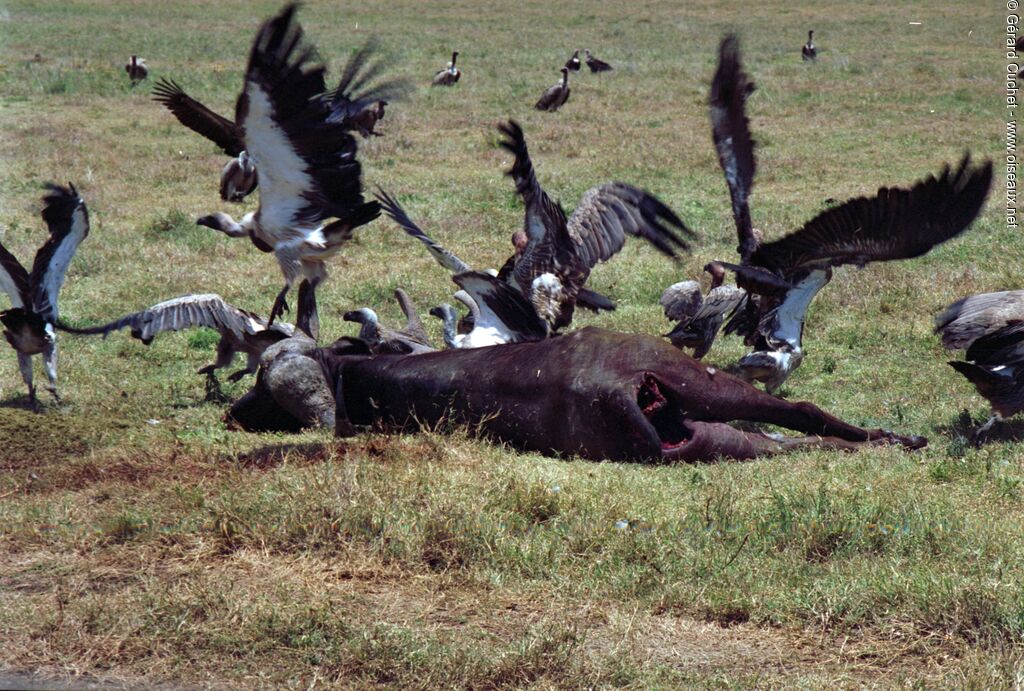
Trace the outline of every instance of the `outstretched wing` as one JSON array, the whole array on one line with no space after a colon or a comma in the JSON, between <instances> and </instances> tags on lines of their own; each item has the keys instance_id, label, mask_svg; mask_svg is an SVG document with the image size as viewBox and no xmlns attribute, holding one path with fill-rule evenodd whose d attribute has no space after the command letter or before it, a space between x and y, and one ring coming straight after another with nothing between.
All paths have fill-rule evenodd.
<instances>
[{"instance_id":1,"label":"outstretched wing","mask_svg":"<svg viewBox=\"0 0 1024 691\"><path fill-rule=\"evenodd\" d=\"M42 216L51 236L36 254L29 278L32 294L33 309L49 322L56 322L58 317L58 295L63 284L67 269L79 246L89 232L89 220L86 205L71 182L67 188L49 182L46 186L48 192L43 198L44 205Z\"/></svg>"},{"instance_id":2,"label":"outstretched wing","mask_svg":"<svg viewBox=\"0 0 1024 691\"><path fill-rule=\"evenodd\" d=\"M299 224L315 224L333 216L352 223L352 227L368 222L378 214L379 208L375 202L365 203L362 196L361 167L356 158L356 141L343 123L330 121L329 99L324 98L324 66L316 57L313 47L303 45L303 29L294 19L297 4L289 4L277 15L262 25L251 49L244 90L238 101L236 120L245 132L245 148L255 162L260 178L261 219L264 226L270 228L292 228Z\"/></svg>"},{"instance_id":3,"label":"outstretched wing","mask_svg":"<svg viewBox=\"0 0 1024 691\"><path fill-rule=\"evenodd\" d=\"M474 299L480 309L480 316L473 328L492 329L503 336L508 343L541 340L548 336L548 328L546 322L539 317L533 307L516 289L495 277L485 273L476 271L453 275L453 281Z\"/></svg>"},{"instance_id":4,"label":"outstretched wing","mask_svg":"<svg viewBox=\"0 0 1024 691\"><path fill-rule=\"evenodd\" d=\"M417 224L412 221L397 200L379 187L375 196L385 214L393 220L409 235L418 239L441 266L454 273L462 273L472 271L471 267L455 255L428 236Z\"/></svg>"},{"instance_id":5,"label":"outstretched wing","mask_svg":"<svg viewBox=\"0 0 1024 691\"><path fill-rule=\"evenodd\" d=\"M0 286L9 297L14 308L20 308L32 303L32 297L28 273L17 259L0 243Z\"/></svg>"},{"instance_id":6,"label":"outstretched wing","mask_svg":"<svg viewBox=\"0 0 1024 691\"><path fill-rule=\"evenodd\" d=\"M238 156L244 149L244 138L241 128L230 120L221 116L186 94L176 82L163 78L153 88L154 99L167 107L180 123L214 143L230 156Z\"/></svg>"},{"instance_id":7,"label":"outstretched wing","mask_svg":"<svg viewBox=\"0 0 1024 691\"><path fill-rule=\"evenodd\" d=\"M160 333L196 327L205 327L217 330L223 335L228 334L241 341L247 335L253 335L267 329L266 320L255 314L228 304L221 296L214 294L194 294L176 298L159 303L149 308L126 316L104 325L84 328L63 328L74 333L107 335L113 331L130 327L132 336L148 344ZM291 325L276 323L273 328L291 331Z\"/></svg>"},{"instance_id":8,"label":"outstretched wing","mask_svg":"<svg viewBox=\"0 0 1024 691\"><path fill-rule=\"evenodd\" d=\"M595 187L585 192L579 204L567 223L567 232L575 247L573 253L580 263L589 268L612 257L624 246L627 235L642 238L668 257L677 257L677 250L689 250L689 245L684 238L695 236L671 209L648 192L621 182L612 182Z\"/></svg>"},{"instance_id":9,"label":"outstretched wing","mask_svg":"<svg viewBox=\"0 0 1024 691\"><path fill-rule=\"evenodd\" d=\"M764 244L751 255L750 263L786 274L801 268L822 268L847 264L864 265L870 262L911 258L919 256L966 230L980 212L992 183L992 162L988 161L974 168L967 154L955 170L947 166L936 176L930 176L909 188L880 188L876 196L855 198L822 213L799 230L779 240Z\"/></svg>"},{"instance_id":10,"label":"outstretched wing","mask_svg":"<svg viewBox=\"0 0 1024 691\"><path fill-rule=\"evenodd\" d=\"M405 98L412 88L411 82L404 78L390 78L371 85L388 66L382 57L374 60L379 51L379 42L372 36L354 53L345 66L337 87L324 95L330 102L331 120L346 123L348 119L357 115L368 106L382 100L392 102Z\"/></svg>"},{"instance_id":11,"label":"outstretched wing","mask_svg":"<svg viewBox=\"0 0 1024 691\"><path fill-rule=\"evenodd\" d=\"M745 109L746 99L755 88L754 84L743 71L740 59L739 42L735 35L730 34L723 39L719 48L719 62L712 84L709 100L713 139L731 196L733 214L737 229L739 243L737 249L744 263L757 246L757 241L754 235L748 202L752 189L756 170L755 147Z\"/></svg>"},{"instance_id":12,"label":"outstretched wing","mask_svg":"<svg viewBox=\"0 0 1024 691\"><path fill-rule=\"evenodd\" d=\"M546 240L549 233L564 231L567 221L565 214L560 205L552 201L538 183L529 155L523 131L520 125L514 119L499 125L499 130L507 137L499 143L501 147L514 154L513 166L505 173L512 177L525 206L525 229L531 245Z\"/></svg>"}]
</instances>

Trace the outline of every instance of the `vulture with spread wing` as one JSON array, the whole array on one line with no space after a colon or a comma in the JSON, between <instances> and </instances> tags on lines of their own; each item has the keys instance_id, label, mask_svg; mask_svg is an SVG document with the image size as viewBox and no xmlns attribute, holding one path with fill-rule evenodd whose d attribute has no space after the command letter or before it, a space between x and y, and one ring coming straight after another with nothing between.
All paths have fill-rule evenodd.
<instances>
[{"instance_id":1,"label":"vulture with spread wing","mask_svg":"<svg viewBox=\"0 0 1024 691\"><path fill-rule=\"evenodd\" d=\"M678 252L690 249L686 239L694 235L672 210L648 192L621 182L611 182L592 188L585 192L571 217L567 217L561 206L550 198L537 181L522 129L512 120L498 127L506 137L500 144L514 154L514 161L509 172L525 205L524 228L526 243L521 253L507 269L508 280L533 304L538 314L556 330L571 323L578 295L593 268L600 262L606 261L620 251L629 235L642 238L668 257L677 258Z\"/></svg>"},{"instance_id":2,"label":"vulture with spread wing","mask_svg":"<svg viewBox=\"0 0 1024 691\"><path fill-rule=\"evenodd\" d=\"M802 335L806 312L814 297L831 279L833 269L846 263L862 267L871 262L915 258L965 231L980 212L992 182L992 162L974 165L967 154L955 169L947 165L937 176L930 176L908 188L880 188L875 196L854 198L818 215L798 230L776 241L762 243L751 223L748 203L755 172L754 145L745 111L746 99L754 87L742 70L737 39L728 35L720 45L719 64L713 81L710 101L713 137L730 192L739 241L740 265L712 261L708 268L714 276L712 286L720 285L725 269L735 272L738 286L748 294L726 326L726 332L739 332L754 349L736 365L740 377L764 382L768 391L775 391L803 359Z\"/></svg>"},{"instance_id":3,"label":"vulture with spread wing","mask_svg":"<svg viewBox=\"0 0 1024 691\"><path fill-rule=\"evenodd\" d=\"M315 59L313 47L303 45L303 31L294 18L297 5L291 4L261 27L252 48L243 91L238 98L236 121L243 134L244 148L260 172L260 208L237 221L222 212L202 217L196 222L235 237L251 237L259 247L273 252L285 278L285 285L276 298L269 319L270 324L286 309L285 295L294 283L300 282L296 325L315 339L318 333L315 287L327 276L325 264L352 236L354 230L378 217L379 204L363 200L360 164L356 157L356 141L343 118L336 118L331 94L325 93L324 66Z\"/></svg>"},{"instance_id":4,"label":"vulture with spread wing","mask_svg":"<svg viewBox=\"0 0 1024 691\"><path fill-rule=\"evenodd\" d=\"M30 272L0 243L0 284L11 300L12 307L0 313L0 321L4 328L4 337L17 353L19 367L34 410L39 410L39 403L33 383L32 355L41 354L49 384L45 387L59 403L60 398L57 389L57 349L55 328L59 321L58 298L68 267L80 244L89 233L89 219L86 204L72 184L65 188L49 182L43 201L42 217L49 231L49 237L36 254Z\"/></svg>"},{"instance_id":5,"label":"vulture with spread wing","mask_svg":"<svg viewBox=\"0 0 1024 691\"><path fill-rule=\"evenodd\" d=\"M216 294L191 294L161 302L146 309L99 326L80 328L60 327L64 330L79 334L101 334L104 338L113 331L129 328L133 337L148 346L158 334L200 327L205 327L218 331L221 337L216 350L216 361L198 370L199 374L214 376L215 370L231 365L237 352L246 353L246 367L229 375L229 381L237 381L246 375L255 373L264 350L275 343L294 334L294 325L282 322L268 324L267 320L255 313L233 306Z\"/></svg>"}]
</instances>

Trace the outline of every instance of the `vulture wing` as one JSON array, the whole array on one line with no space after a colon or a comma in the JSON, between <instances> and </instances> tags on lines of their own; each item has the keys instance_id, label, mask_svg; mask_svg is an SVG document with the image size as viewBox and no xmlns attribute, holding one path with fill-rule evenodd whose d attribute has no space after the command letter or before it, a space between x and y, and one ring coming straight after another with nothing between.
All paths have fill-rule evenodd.
<instances>
[{"instance_id":1,"label":"vulture wing","mask_svg":"<svg viewBox=\"0 0 1024 691\"><path fill-rule=\"evenodd\" d=\"M567 232L574 245L573 253L584 267L591 268L599 262L606 261L622 249L628 234L646 240L662 253L673 258L678 256L676 250L689 250L689 245L683 236L693 238L693 234L670 208L648 192L620 182L613 182L594 187L584 193L579 204L567 224Z\"/></svg>"},{"instance_id":2,"label":"vulture wing","mask_svg":"<svg viewBox=\"0 0 1024 691\"><path fill-rule=\"evenodd\" d=\"M236 119L244 129L246 149L253 158L260 175L261 219L265 227L285 229L316 224L330 217L337 217L354 227L369 222L380 212L376 202L365 203L362 196L360 163L356 159L356 141L342 122L329 122L331 113L328 99L323 97L325 67L316 59L313 47L303 45L303 29L294 19L297 4L289 4L280 13L262 25L252 46L244 90L236 106Z\"/></svg>"},{"instance_id":3,"label":"vulture wing","mask_svg":"<svg viewBox=\"0 0 1024 691\"><path fill-rule=\"evenodd\" d=\"M430 238L418 225L413 222L395 198L391 196L379 187L375 196L383 211L403 229L409 235L416 238L425 245L430 253L441 266L454 273L460 273L472 271L471 267L451 252Z\"/></svg>"},{"instance_id":4,"label":"vulture wing","mask_svg":"<svg viewBox=\"0 0 1024 691\"><path fill-rule=\"evenodd\" d=\"M411 82L403 78L390 78L371 85L387 67L383 59L375 59L379 52L379 42L371 36L364 44L346 63L337 87L324 96L330 101L331 120L346 123L348 119L357 115L367 107L381 100L388 101L396 101L405 98L412 88Z\"/></svg>"},{"instance_id":5,"label":"vulture wing","mask_svg":"<svg viewBox=\"0 0 1024 691\"><path fill-rule=\"evenodd\" d=\"M180 123L214 143L230 156L238 156L244 149L244 138L241 128L230 120L219 115L185 93L178 84L171 80L161 79L153 89L154 99L167 107Z\"/></svg>"},{"instance_id":6,"label":"vulture wing","mask_svg":"<svg viewBox=\"0 0 1024 691\"><path fill-rule=\"evenodd\" d=\"M966 349L976 340L986 335L999 330L1015 321L1024 321L1024 290L1015 290L980 294L966 297L952 304L936 317L936 332L941 333L943 346L951 350Z\"/></svg>"},{"instance_id":7,"label":"vulture wing","mask_svg":"<svg viewBox=\"0 0 1024 691\"><path fill-rule=\"evenodd\" d=\"M65 330L81 334L101 334L105 336L114 331L129 327L133 336L148 345L157 334L196 327L205 327L217 330L223 335L229 334L240 341L247 335L254 335L267 329L266 320L251 312L235 307L216 294L199 294L179 297L159 303L149 308L126 316L101 326ZM277 322L272 326L290 336L293 329L292 325Z\"/></svg>"},{"instance_id":8,"label":"vulture wing","mask_svg":"<svg viewBox=\"0 0 1024 691\"><path fill-rule=\"evenodd\" d=\"M754 235L748 202L752 190L756 169L755 149L745 108L747 98L755 87L743 70L741 65L738 39L732 33L724 38L720 46L718 67L714 76L709 100L713 139L731 196L733 214L738 234L738 252L745 263L757 246L757 241Z\"/></svg>"},{"instance_id":9,"label":"vulture wing","mask_svg":"<svg viewBox=\"0 0 1024 691\"><path fill-rule=\"evenodd\" d=\"M847 264L865 265L869 262L912 258L923 255L931 249L963 232L979 214L992 183L992 165L990 160L974 168L967 154L955 170L947 166L936 176L930 176L909 188L880 188L876 196L855 198L822 213L799 230L779 240L761 245L751 256L750 263L785 274L801 268L822 268Z\"/></svg>"},{"instance_id":10,"label":"vulture wing","mask_svg":"<svg viewBox=\"0 0 1024 691\"><path fill-rule=\"evenodd\" d=\"M0 243L0 286L8 295L14 308L20 308L31 304L32 298L29 277L28 273L18 260Z\"/></svg>"},{"instance_id":11,"label":"vulture wing","mask_svg":"<svg viewBox=\"0 0 1024 691\"><path fill-rule=\"evenodd\" d=\"M49 238L36 254L29 279L32 290L33 309L49 322L56 322L58 317L58 295L64 282L66 271L80 244L89 233L89 220L86 204L72 184L65 188L48 182L42 215L50 234Z\"/></svg>"},{"instance_id":12,"label":"vulture wing","mask_svg":"<svg viewBox=\"0 0 1024 691\"><path fill-rule=\"evenodd\" d=\"M548 326L538 315L530 303L513 287L497 278L485 273L474 271L453 276L453 281L476 301L480 311L480 316L473 327L491 329L503 335L508 343L542 340L548 336Z\"/></svg>"}]
</instances>

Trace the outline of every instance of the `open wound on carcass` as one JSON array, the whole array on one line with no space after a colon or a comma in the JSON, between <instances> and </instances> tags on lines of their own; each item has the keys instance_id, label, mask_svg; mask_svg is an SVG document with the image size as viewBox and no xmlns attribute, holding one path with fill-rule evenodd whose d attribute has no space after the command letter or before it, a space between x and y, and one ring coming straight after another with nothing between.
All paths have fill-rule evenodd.
<instances>
[{"instance_id":1,"label":"open wound on carcass","mask_svg":"<svg viewBox=\"0 0 1024 691\"><path fill-rule=\"evenodd\" d=\"M646 373L637 393L637 402L643 414L654 428L660 440L662 449L673 449L684 445L692 435L690 431L686 426L681 410L668 399L662 391L657 379L651 373Z\"/></svg>"}]
</instances>

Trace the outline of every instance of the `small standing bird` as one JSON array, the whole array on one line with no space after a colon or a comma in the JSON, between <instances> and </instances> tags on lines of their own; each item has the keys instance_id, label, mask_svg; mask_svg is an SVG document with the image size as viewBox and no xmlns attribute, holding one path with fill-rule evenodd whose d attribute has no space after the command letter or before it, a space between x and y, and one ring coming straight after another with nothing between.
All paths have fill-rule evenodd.
<instances>
[{"instance_id":1,"label":"small standing bird","mask_svg":"<svg viewBox=\"0 0 1024 691\"><path fill-rule=\"evenodd\" d=\"M49 383L47 387L57 402L61 401L57 389L57 352L55 327L59 318L57 300L67 269L81 242L89 233L88 211L84 201L70 182L67 188L49 182L46 187L48 192L43 198L44 205L42 216L51 236L37 252L30 274L7 249L0 245L0 284L11 299L12 308L0 313L0 322L5 328L4 337L17 352L19 367L34 410L40 410L33 382L31 355L42 354Z\"/></svg>"},{"instance_id":2,"label":"small standing bird","mask_svg":"<svg viewBox=\"0 0 1024 691\"><path fill-rule=\"evenodd\" d=\"M813 61L817 59L817 49L813 41L813 30L809 30L807 43L802 46L802 59L805 61Z\"/></svg>"},{"instance_id":3,"label":"small standing bird","mask_svg":"<svg viewBox=\"0 0 1024 691\"><path fill-rule=\"evenodd\" d=\"M589 49L585 49L586 56L585 61L591 72L592 73L599 73L613 70L610 64L594 57Z\"/></svg>"},{"instance_id":4,"label":"small standing bird","mask_svg":"<svg viewBox=\"0 0 1024 691\"><path fill-rule=\"evenodd\" d=\"M376 124L385 117L385 107L389 102L385 100L379 100L375 104L368 106L358 113L348 119L349 125L365 139L369 139L372 136L384 136L375 130Z\"/></svg>"},{"instance_id":5,"label":"small standing bird","mask_svg":"<svg viewBox=\"0 0 1024 691\"><path fill-rule=\"evenodd\" d=\"M125 65L125 70L130 78L132 87L136 86L140 82L144 80L148 77L149 71L144 60L137 55L131 55L129 61Z\"/></svg>"},{"instance_id":6,"label":"small standing bird","mask_svg":"<svg viewBox=\"0 0 1024 691\"><path fill-rule=\"evenodd\" d=\"M564 67L571 71L580 71L581 67L581 61L579 57L580 49L575 49L570 59L567 60Z\"/></svg>"},{"instance_id":7,"label":"small standing bird","mask_svg":"<svg viewBox=\"0 0 1024 691\"><path fill-rule=\"evenodd\" d=\"M568 77L569 67L561 67L562 78L559 82L547 89L536 103L535 108L542 111L555 112L568 101L570 94L570 89L568 85Z\"/></svg>"},{"instance_id":8,"label":"small standing bird","mask_svg":"<svg viewBox=\"0 0 1024 691\"><path fill-rule=\"evenodd\" d=\"M432 86L451 86L458 82L461 76L461 72L456 66L456 62L459 52L453 51L451 60L446 68L435 73L432 82Z\"/></svg>"}]
</instances>

